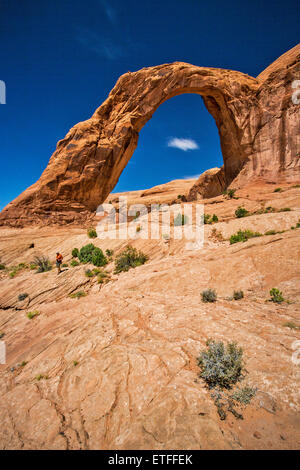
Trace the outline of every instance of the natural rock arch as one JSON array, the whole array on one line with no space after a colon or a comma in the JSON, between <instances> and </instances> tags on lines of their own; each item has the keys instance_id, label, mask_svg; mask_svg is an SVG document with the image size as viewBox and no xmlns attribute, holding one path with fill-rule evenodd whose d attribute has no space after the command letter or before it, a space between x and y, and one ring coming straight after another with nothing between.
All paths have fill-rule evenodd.
<instances>
[{"instance_id":1,"label":"natural rock arch","mask_svg":"<svg viewBox=\"0 0 300 470\"><path fill-rule=\"evenodd\" d=\"M277 178L294 179L299 178L299 106L293 103L291 83L299 74L300 44L282 56L255 79L240 72L222 69L201 67L179 62L146 68L133 73L129 72L120 77L107 99L95 112L91 118L74 126L63 140L59 141L47 167L38 181L5 208L0 215L0 224L18 225L49 220L62 222L81 221L89 217L105 199L115 186L121 173L131 157L137 145L139 132L155 111L165 101L182 93L196 93L201 95L208 110L214 118L219 131L221 146L224 162L224 179L226 187L234 181L236 185L245 183L254 177L268 179Z\"/></svg>"}]
</instances>

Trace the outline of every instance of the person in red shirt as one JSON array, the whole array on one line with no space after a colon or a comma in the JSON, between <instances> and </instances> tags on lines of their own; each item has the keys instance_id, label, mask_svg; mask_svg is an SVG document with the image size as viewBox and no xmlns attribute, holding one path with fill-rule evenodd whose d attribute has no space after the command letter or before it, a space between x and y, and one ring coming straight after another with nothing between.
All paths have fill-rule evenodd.
<instances>
[{"instance_id":1,"label":"person in red shirt","mask_svg":"<svg viewBox=\"0 0 300 470\"><path fill-rule=\"evenodd\" d=\"M58 251L56 254L56 266L58 270L58 274L61 273L61 266L63 258L63 257Z\"/></svg>"}]
</instances>

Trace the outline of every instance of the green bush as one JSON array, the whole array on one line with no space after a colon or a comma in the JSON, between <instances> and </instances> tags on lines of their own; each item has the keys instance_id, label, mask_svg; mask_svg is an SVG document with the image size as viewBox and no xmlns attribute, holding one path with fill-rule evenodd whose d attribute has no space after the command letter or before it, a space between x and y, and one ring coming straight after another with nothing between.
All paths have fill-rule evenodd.
<instances>
[{"instance_id":1,"label":"green bush","mask_svg":"<svg viewBox=\"0 0 300 470\"><path fill-rule=\"evenodd\" d=\"M76 260L74 258L70 263L71 266L74 267L79 266L80 263Z\"/></svg>"},{"instance_id":2,"label":"green bush","mask_svg":"<svg viewBox=\"0 0 300 470\"><path fill-rule=\"evenodd\" d=\"M101 249L96 247L93 251L92 258L92 263L93 265L98 267L106 265L108 262L107 258L106 258Z\"/></svg>"},{"instance_id":3,"label":"green bush","mask_svg":"<svg viewBox=\"0 0 300 470\"><path fill-rule=\"evenodd\" d=\"M174 226L181 226L185 225L188 221L188 217L182 214L177 214L176 218L174 220Z\"/></svg>"},{"instance_id":4,"label":"green bush","mask_svg":"<svg viewBox=\"0 0 300 470\"><path fill-rule=\"evenodd\" d=\"M217 215L215 214L213 214L212 219L211 219L213 223L219 222L217 221L219 220Z\"/></svg>"},{"instance_id":5,"label":"green bush","mask_svg":"<svg viewBox=\"0 0 300 470\"><path fill-rule=\"evenodd\" d=\"M79 252L78 248L74 248L72 251L72 257L74 258L78 258Z\"/></svg>"},{"instance_id":6,"label":"green bush","mask_svg":"<svg viewBox=\"0 0 300 470\"><path fill-rule=\"evenodd\" d=\"M238 219L239 218L245 217L249 215L249 212L244 208L240 206L239 206L237 210L235 211L235 215Z\"/></svg>"},{"instance_id":7,"label":"green bush","mask_svg":"<svg viewBox=\"0 0 300 470\"><path fill-rule=\"evenodd\" d=\"M283 189L279 187L275 189L274 188L274 192L281 192L282 190Z\"/></svg>"},{"instance_id":8,"label":"green bush","mask_svg":"<svg viewBox=\"0 0 300 470\"><path fill-rule=\"evenodd\" d=\"M266 235L275 235L277 232L274 230L268 230L270 231L266 231L265 234Z\"/></svg>"},{"instance_id":9,"label":"green bush","mask_svg":"<svg viewBox=\"0 0 300 470\"><path fill-rule=\"evenodd\" d=\"M223 195L227 196L226 195L231 199L233 199L235 195L236 189L228 189L224 191L223 194Z\"/></svg>"},{"instance_id":10,"label":"green bush","mask_svg":"<svg viewBox=\"0 0 300 470\"><path fill-rule=\"evenodd\" d=\"M73 293L69 295L71 299L72 298L75 298L80 299L81 297L85 297L87 294L83 291L78 291L75 293Z\"/></svg>"},{"instance_id":11,"label":"green bush","mask_svg":"<svg viewBox=\"0 0 300 470\"><path fill-rule=\"evenodd\" d=\"M285 300L282 293L279 289L275 288L272 288L270 291L271 301L275 303L281 303Z\"/></svg>"},{"instance_id":12,"label":"green bush","mask_svg":"<svg viewBox=\"0 0 300 470\"><path fill-rule=\"evenodd\" d=\"M64 263L63 262L62 267L66 268L64 267L68 267L68 263Z\"/></svg>"},{"instance_id":13,"label":"green bush","mask_svg":"<svg viewBox=\"0 0 300 470\"><path fill-rule=\"evenodd\" d=\"M203 220L204 224L210 224L212 223L211 219L211 215L209 214L204 214L204 216Z\"/></svg>"},{"instance_id":14,"label":"green bush","mask_svg":"<svg viewBox=\"0 0 300 470\"><path fill-rule=\"evenodd\" d=\"M21 293L23 294L19 294L18 299L20 301L21 301L25 300L28 296L28 294L26 293Z\"/></svg>"},{"instance_id":15,"label":"green bush","mask_svg":"<svg viewBox=\"0 0 300 470\"><path fill-rule=\"evenodd\" d=\"M300 326L296 325L294 322L290 321L287 322L282 325L285 327L291 328L289 329L294 329L299 330L300 328Z\"/></svg>"},{"instance_id":16,"label":"green bush","mask_svg":"<svg viewBox=\"0 0 300 470\"><path fill-rule=\"evenodd\" d=\"M94 273L89 269L88 268L85 272L85 276L89 278L93 277L94 275Z\"/></svg>"},{"instance_id":17,"label":"green bush","mask_svg":"<svg viewBox=\"0 0 300 470\"><path fill-rule=\"evenodd\" d=\"M28 312L27 315L28 319L30 319L30 320L39 315L39 311L37 310L33 310L35 311Z\"/></svg>"},{"instance_id":18,"label":"green bush","mask_svg":"<svg viewBox=\"0 0 300 470\"><path fill-rule=\"evenodd\" d=\"M202 291L201 295L202 297L202 301L206 303L209 302L215 302L217 299L217 295L215 290L211 289L207 289L207 290Z\"/></svg>"},{"instance_id":19,"label":"green bush","mask_svg":"<svg viewBox=\"0 0 300 470\"><path fill-rule=\"evenodd\" d=\"M97 238L97 236L98 236L96 231L95 228L92 227L88 229L87 234L89 238Z\"/></svg>"},{"instance_id":20,"label":"green bush","mask_svg":"<svg viewBox=\"0 0 300 470\"><path fill-rule=\"evenodd\" d=\"M262 236L262 234L258 232L253 232L250 230L243 230L245 231L240 230L235 234L231 235L230 240L230 244L232 244L240 242L245 242L249 239L254 237L258 237Z\"/></svg>"},{"instance_id":21,"label":"green bush","mask_svg":"<svg viewBox=\"0 0 300 470\"><path fill-rule=\"evenodd\" d=\"M243 350L232 341L225 346L223 342L217 342L213 340L208 340L206 344L208 349L202 351L198 359L198 364L201 368L200 377L203 378L210 388L216 387L225 388L229 388L241 378L242 370L244 366L243 359Z\"/></svg>"},{"instance_id":22,"label":"green bush","mask_svg":"<svg viewBox=\"0 0 300 470\"><path fill-rule=\"evenodd\" d=\"M242 290L238 290L240 291L234 291L233 298L235 300L239 300L243 298L244 298L244 294Z\"/></svg>"},{"instance_id":23,"label":"green bush","mask_svg":"<svg viewBox=\"0 0 300 470\"><path fill-rule=\"evenodd\" d=\"M0 270L5 270L6 268L7 267L3 264L0 264Z\"/></svg>"},{"instance_id":24,"label":"green bush","mask_svg":"<svg viewBox=\"0 0 300 470\"><path fill-rule=\"evenodd\" d=\"M250 403L253 397L255 396L257 389L247 386L246 386L242 388L238 388L230 397L232 399L246 405Z\"/></svg>"},{"instance_id":25,"label":"green bush","mask_svg":"<svg viewBox=\"0 0 300 470\"><path fill-rule=\"evenodd\" d=\"M114 253L114 251L109 249L107 249L106 248L105 253L107 257L112 257Z\"/></svg>"},{"instance_id":26,"label":"green bush","mask_svg":"<svg viewBox=\"0 0 300 470\"><path fill-rule=\"evenodd\" d=\"M80 261L81 262L85 264L90 263L92 263L93 252L95 248L95 246L91 243L82 247L79 252L78 257Z\"/></svg>"},{"instance_id":27,"label":"green bush","mask_svg":"<svg viewBox=\"0 0 300 470\"><path fill-rule=\"evenodd\" d=\"M279 212L284 212L291 211L291 208L287 207L283 208L282 208L277 211Z\"/></svg>"},{"instance_id":28,"label":"green bush","mask_svg":"<svg viewBox=\"0 0 300 470\"><path fill-rule=\"evenodd\" d=\"M145 254L140 251L135 250L137 249L129 245L126 249L117 256L115 260L115 274L119 273L123 271L125 272L132 268L142 265L149 259Z\"/></svg>"},{"instance_id":29,"label":"green bush","mask_svg":"<svg viewBox=\"0 0 300 470\"><path fill-rule=\"evenodd\" d=\"M37 273L40 273L49 271L52 269L52 265L48 257L44 256L36 256L33 261L33 265L34 263L37 267Z\"/></svg>"},{"instance_id":30,"label":"green bush","mask_svg":"<svg viewBox=\"0 0 300 470\"><path fill-rule=\"evenodd\" d=\"M296 225L296 228L300 228L300 221L298 221Z\"/></svg>"}]
</instances>

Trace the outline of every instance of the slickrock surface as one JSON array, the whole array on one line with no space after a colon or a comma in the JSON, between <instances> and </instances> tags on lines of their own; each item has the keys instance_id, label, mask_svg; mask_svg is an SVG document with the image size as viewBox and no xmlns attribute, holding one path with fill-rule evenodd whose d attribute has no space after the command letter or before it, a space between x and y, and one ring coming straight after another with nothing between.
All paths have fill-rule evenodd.
<instances>
[{"instance_id":1,"label":"slickrock surface","mask_svg":"<svg viewBox=\"0 0 300 470\"><path fill-rule=\"evenodd\" d=\"M224 160L224 179L226 187L231 184L240 187L260 177L268 181L299 181L300 149L299 135L300 121L299 105L292 102L292 94L296 91L292 87L293 81L299 79L300 63L300 44L276 61L256 78L236 71L202 67L180 62L145 68L136 72L122 75L104 103L97 109L91 118L74 126L59 143L40 179L6 207L0 215L0 224L11 226L52 223L66 224L74 222L82 223L88 220L113 189L137 146L139 132L155 111L164 101L182 93L196 93L201 95L208 110L214 118L219 131L222 152ZM209 187L206 195L202 190L202 196L209 197L212 191Z\"/></svg>"},{"instance_id":2,"label":"slickrock surface","mask_svg":"<svg viewBox=\"0 0 300 470\"><path fill-rule=\"evenodd\" d=\"M299 390L300 366L292 362L293 343L300 340L300 330L283 326L287 322L300 323L300 258L299 229L291 229L300 218L300 188L289 184L282 185L282 192L274 193L275 185L259 183L237 191L237 199L230 200L220 196L205 201L205 213L218 214L220 222L205 227L205 242L202 251L185 251L185 240L144 240L140 237L130 242L150 256L149 261L144 265L112 277L109 283L100 285L93 279L86 278L84 272L88 265L64 268L59 276L55 270L40 275L24 268L11 280L6 271L0 271L0 329L7 346L7 363L0 366L0 449L298 449L300 444ZM244 420L238 420L229 413L226 421L221 421L209 391L198 375L197 356L208 338L225 341L236 340L245 350L247 375L242 383L259 388L256 396L242 413ZM8 266L30 262L36 253L47 254L53 261L57 250L62 252L67 263L71 261L71 250L90 242L83 228L36 228L14 229L2 227L0 231L0 258ZM232 245L226 239L240 227L264 233L268 230L285 231L274 235L267 235ZM253 215L239 220L234 217L234 211L240 204L253 213L271 205L277 212ZM127 244L127 240L101 240L97 238L91 241L102 249L111 248L117 253ZM279 288L290 303L275 304L267 301L271 287ZM218 299L214 305L201 302L201 291L209 287L217 289ZM174 186L173 182L150 194L158 201ZM228 299L236 289L242 289L246 296L238 302ZM68 294L84 289L88 296L72 300ZM147 197L142 195L128 194L130 200L141 202ZM41 313L30 321L25 314L36 309ZM23 301L18 301L18 295L25 292L30 296ZM217 239L215 229L225 240ZM292 211L278 212L288 206ZM108 272L113 270L113 263L107 266ZM40 374L47 378L36 379Z\"/></svg>"}]
</instances>

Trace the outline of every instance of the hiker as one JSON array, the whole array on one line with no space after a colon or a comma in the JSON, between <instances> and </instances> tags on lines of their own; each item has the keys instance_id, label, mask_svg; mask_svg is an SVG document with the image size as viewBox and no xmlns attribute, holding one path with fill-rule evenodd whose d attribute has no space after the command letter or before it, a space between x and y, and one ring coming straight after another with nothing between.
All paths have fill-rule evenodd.
<instances>
[{"instance_id":1,"label":"hiker","mask_svg":"<svg viewBox=\"0 0 300 470\"><path fill-rule=\"evenodd\" d=\"M56 254L56 266L58 270L58 273L57 274L61 273L61 266L63 258L63 257L58 251Z\"/></svg>"}]
</instances>

